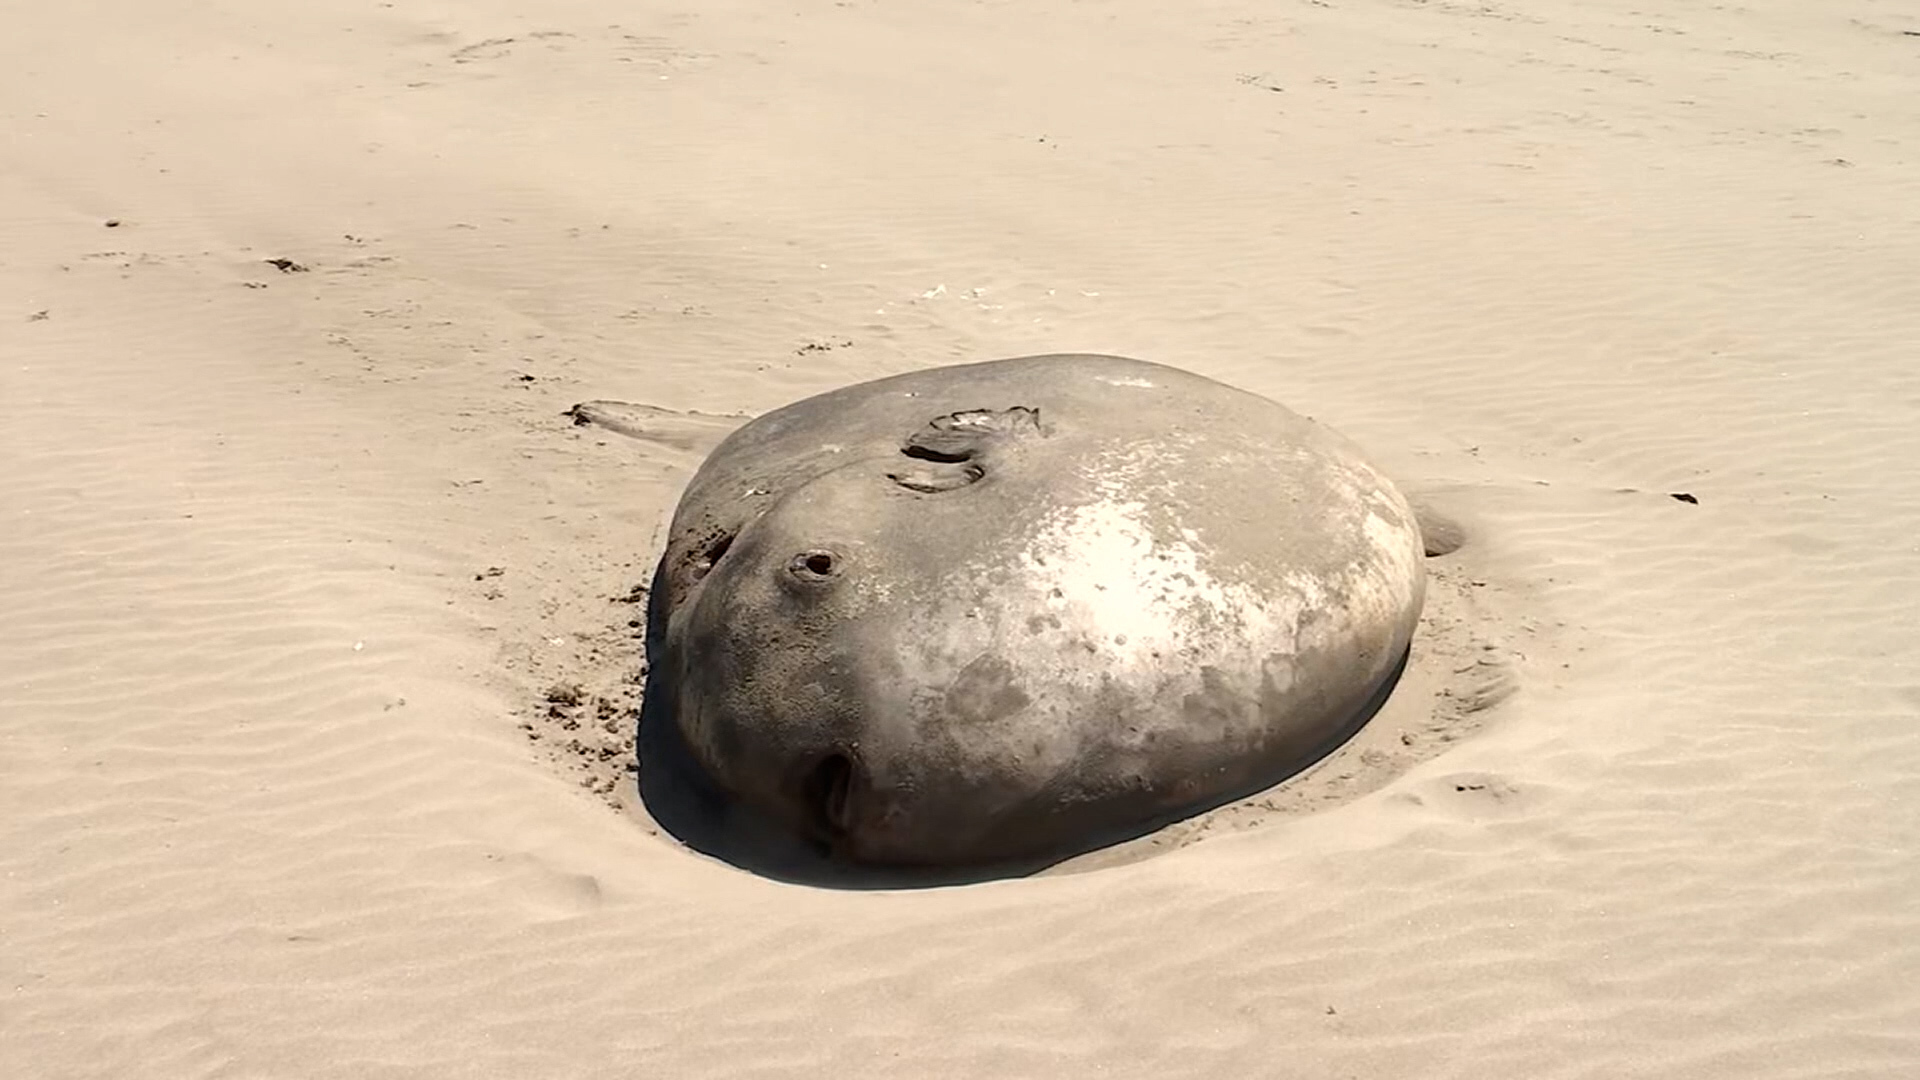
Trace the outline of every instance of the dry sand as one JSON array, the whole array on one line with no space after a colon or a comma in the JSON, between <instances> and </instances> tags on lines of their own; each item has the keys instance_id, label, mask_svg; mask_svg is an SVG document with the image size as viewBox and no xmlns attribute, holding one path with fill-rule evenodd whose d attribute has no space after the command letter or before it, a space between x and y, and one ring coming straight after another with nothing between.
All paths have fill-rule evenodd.
<instances>
[{"instance_id":1,"label":"dry sand","mask_svg":"<svg viewBox=\"0 0 1920 1080\"><path fill-rule=\"evenodd\" d=\"M13 5L0 32L0 1075L10 1077L1908 1077L1920 1075L1920 16L1892 0L1420 2L628 2L109 2ZM631 441L559 416L594 397L704 414L755 413L816 390L929 364L1051 350L1113 351L1178 364L1267 394L1336 425L1468 526L1425 636L1428 673L1395 703L1405 758L1344 756L1299 784L1162 837L1150 856L1094 870L944 890L852 893L777 883L689 853L646 822L623 769L636 649L626 603L702 440ZM579 684L579 706L542 700L559 682Z\"/></svg>"}]
</instances>

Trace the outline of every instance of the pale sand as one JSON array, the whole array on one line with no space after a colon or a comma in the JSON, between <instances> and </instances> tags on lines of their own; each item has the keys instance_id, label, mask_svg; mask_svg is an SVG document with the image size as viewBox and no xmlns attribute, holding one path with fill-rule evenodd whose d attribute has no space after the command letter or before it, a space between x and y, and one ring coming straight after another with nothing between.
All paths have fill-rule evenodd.
<instances>
[{"instance_id":1,"label":"pale sand","mask_svg":"<svg viewBox=\"0 0 1920 1080\"><path fill-rule=\"evenodd\" d=\"M117 3L15 5L0 44L0 1077L1914 1077L1920 1070L1920 66L1920 17L1892 0L1761 0L1738 7L1642 2L794 3ZM647 825L622 777L624 728L591 715L633 700L627 604L701 444L633 442L558 416L594 397L717 414L758 412L813 391L926 364L1064 349L1138 354L1248 386L1333 423L1469 526L1426 638L1467 650L1412 684L1372 734L1410 753L1343 757L1299 784L1165 836L1145 857L1088 872L913 893L853 893L779 884L688 853ZM539 699L561 679L589 694L578 731Z\"/></svg>"}]
</instances>

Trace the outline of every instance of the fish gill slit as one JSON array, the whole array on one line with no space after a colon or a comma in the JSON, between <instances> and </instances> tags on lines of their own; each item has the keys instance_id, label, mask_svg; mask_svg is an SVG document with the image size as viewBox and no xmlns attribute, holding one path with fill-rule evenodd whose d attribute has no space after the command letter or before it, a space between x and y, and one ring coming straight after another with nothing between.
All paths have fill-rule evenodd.
<instances>
[{"instance_id":1,"label":"fish gill slit","mask_svg":"<svg viewBox=\"0 0 1920 1080\"><path fill-rule=\"evenodd\" d=\"M802 796L815 832L830 844L846 836L851 831L851 814L852 790L856 768L851 758L844 753L834 752L820 758L803 782Z\"/></svg>"}]
</instances>

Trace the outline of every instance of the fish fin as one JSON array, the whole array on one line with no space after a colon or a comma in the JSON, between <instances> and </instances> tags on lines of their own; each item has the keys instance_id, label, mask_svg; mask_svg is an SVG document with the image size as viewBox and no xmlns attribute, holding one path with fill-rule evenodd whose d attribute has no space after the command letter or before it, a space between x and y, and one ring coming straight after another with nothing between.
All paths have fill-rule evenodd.
<instances>
[{"instance_id":1,"label":"fish fin","mask_svg":"<svg viewBox=\"0 0 1920 1080\"><path fill-rule=\"evenodd\" d=\"M579 426L593 426L634 439L680 450L704 454L751 418L743 415L718 415L671 410L644 404L605 400L578 403L562 414Z\"/></svg>"}]
</instances>

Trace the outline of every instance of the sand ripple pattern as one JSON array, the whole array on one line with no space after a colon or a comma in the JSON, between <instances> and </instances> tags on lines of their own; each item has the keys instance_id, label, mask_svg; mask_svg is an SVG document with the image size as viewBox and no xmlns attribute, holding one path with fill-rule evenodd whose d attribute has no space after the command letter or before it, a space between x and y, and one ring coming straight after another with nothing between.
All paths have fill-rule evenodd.
<instances>
[{"instance_id":1,"label":"sand ripple pattern","mask_svg":"<svg viewBox=\"0 0 1920 1080\"><path fill-rule=\"evenodd\" d=\"M0 1075L29 1077L1185 1076L1891 1078L1920 1074L1920 482L1920 232L1911 14L1875 0L1657 12L1630 3L950 4L517 5L470 0L436 6L110 4L26 12L0 45L0 597ZM1247 385L1336 424L1467 523L1519 689L1483 731L1365 797L1096 872L910 894L839 893L778 885L691 857L597 795L604 762L544 719L542 692L567 673L617 673L635 657L613 599L644 578L657 529L697 451L600 437L558 414L596 397L723 414L930 362L1062 348L1137 353Z\"/></svg>"}]
</instances>

